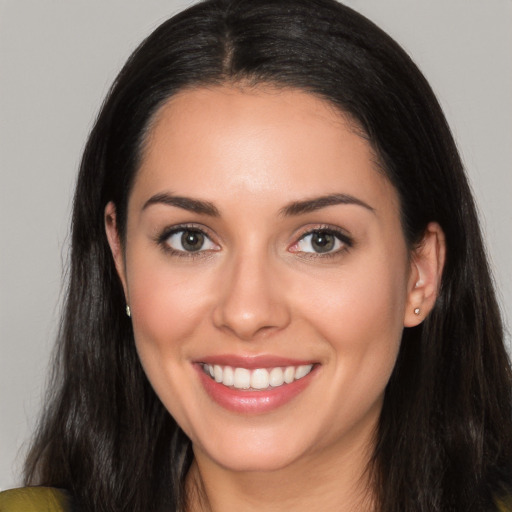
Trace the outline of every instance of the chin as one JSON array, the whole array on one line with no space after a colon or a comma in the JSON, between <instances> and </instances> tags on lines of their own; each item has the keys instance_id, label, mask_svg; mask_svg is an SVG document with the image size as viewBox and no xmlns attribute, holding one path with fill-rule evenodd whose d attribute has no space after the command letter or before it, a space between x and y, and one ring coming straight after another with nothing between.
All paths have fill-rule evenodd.
<instances>
[{"instance_id":1,"label":"chin","mask_svg":"<svg viewBox=\"0 0 512 512\"><path fill-rule=\"evenodd\" d=\"M279 435L270 440L267 432L256 435L252 431L252 435L232 436L222 440L216 438L213 443L211 438L203 446L193 442L195 456L199 458L205 457L227 470L239 472L269 472L281 470L298 460L304 455L304 451L301 447L302 443L297 439L284 438Z\"/></svg>"},{"instance_id":2,"label":"chin","mask_svg":"<svg viewBox=\"0 0 512 512\"><path fill-rule=\"evenodd\" d=\"M279 449L274 449L272 453L256 453L251 450L251 452L234 450L230 453L212 457L215 463L227 470L235 472L272 472L281 470L292 464L296 460L296 456L282 453Z\"/></svg>"}]
</instances>

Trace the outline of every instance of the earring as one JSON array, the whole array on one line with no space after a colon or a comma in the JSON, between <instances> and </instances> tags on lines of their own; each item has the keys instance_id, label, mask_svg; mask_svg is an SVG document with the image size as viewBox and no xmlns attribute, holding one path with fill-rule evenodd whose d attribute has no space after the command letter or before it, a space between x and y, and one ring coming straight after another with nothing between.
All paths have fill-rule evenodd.
<instances>
[{"instance_id":1,"label":"earring","mask_svg":"<svg viewBox=\"0 0 512 512\"><path fill-rule=\"evenodd\" d=\"M415 315L419 315L420 313L420 308L418 307L414 309L414 313Z\"/></svg>"},{"instance_id":2,"label":"earring","mask_svg":"<svg viewBox=\"0 0 512 512\"><path fill-rule=\"evenodd\" d=\"M129 317L131 317L131 311L129 305L126 305L126 315Z\"/></svg>"}]
</instances>

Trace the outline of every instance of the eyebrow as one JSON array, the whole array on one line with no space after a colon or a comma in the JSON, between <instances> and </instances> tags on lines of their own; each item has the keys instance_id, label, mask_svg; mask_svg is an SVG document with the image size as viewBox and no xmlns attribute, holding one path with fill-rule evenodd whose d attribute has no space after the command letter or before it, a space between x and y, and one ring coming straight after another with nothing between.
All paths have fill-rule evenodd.
<instances>
[{"instance_id":1,"label":"eyebrow","mask_svg":"<svg viewBox=\"0 0 512 512\"><path fill-rule=\"evenodd\" d=\"M192 212L209 216L216 217L220 217L220 212L212 203L205 201L190 198L181 196L177 196L167 193L160 193L153 196L144 203L142 210L144 210L152 205L161 204L180 208Z\"/></svg>"},{"instance_id":2,"label":"eyebrow","mask_svg":"<svg viewBox=\"0 0 512 512\"><path fill-rule=\"evenodd\" d=\"M293 202L289 204L280 210L280 214L284 216L294 216L312 212L329 206L342 204L347 205L355 205L360 206L374 213L375 213L375 209L363 201L351 195L338 193L340 194L332 194L306 200Z\"/></svg>"},{"instance_id":3,"label":"eyebrow","mask_svg":"<svg viewBox=\"0 0 512 512\"><path fill-rule=\"evenodd\" d=\"M361 206L375 214L375 209L363 201L351 195L341 194L332 194L306 200L292 202L280 210L280 214L284 216L295 216L315 211L330 206L344 204ZM153 196L144 203L142 210L156 204L162 204L179 208L199 214L202 214L214 217L220 217L220 212L211 202L194 199L182 196L177 196L167 193L160 193Z\"/></svg>"}]
</instances>

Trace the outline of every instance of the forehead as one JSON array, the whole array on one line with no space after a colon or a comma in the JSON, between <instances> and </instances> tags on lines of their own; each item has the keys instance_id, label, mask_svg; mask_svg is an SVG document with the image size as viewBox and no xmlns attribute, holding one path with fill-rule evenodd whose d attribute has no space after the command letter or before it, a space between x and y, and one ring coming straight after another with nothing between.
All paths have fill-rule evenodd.
<instances>
[{"instance_id":1,"label":"forehead","mask_svg":"<svg viewBox=\"0 0 512 512\"><path fill-rule=\"evenodd\" d=\"M247 88L227 86L185 90L175 95L160 108L153 120L145 143L141 165L134 189L148 189L146 194L162 191L189 195L210 200L213 193L223 190L233 194L247 194L283 202L296 200L298 196L330 194L335 188L343 188L339 192L371 196L386 194L395 203L395 192L379 167L375 153L356 122L325 100L299 90L266 86Z\"/></svg>"}]
</instances>

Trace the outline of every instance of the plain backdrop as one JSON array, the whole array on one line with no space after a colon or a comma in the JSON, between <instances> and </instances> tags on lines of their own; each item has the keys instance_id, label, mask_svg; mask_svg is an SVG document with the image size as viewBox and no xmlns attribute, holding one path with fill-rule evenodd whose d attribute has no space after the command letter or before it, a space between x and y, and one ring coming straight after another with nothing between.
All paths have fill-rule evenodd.
<instances>
[{"instance_id":1,"label":"plain backdrop","mask_svg":"<svg viewBox=\"0 0 512 512\"><path fill-rule=\"evenodd\" d=\"M0 490L21 484L19 474L26 445L41 406L48 363L58 320L63 276L68 252L68 228L73 184L83 145L107 89L131 51L150 31L169 16L192 2L179 0L0 0L0 423ZM369 17L401 43L424 72L438 96L458 142L482 215L482 223L505 317L512 318L512 93L512 0L347 0L347 4Z\"/></svg>"}]
</instances>

